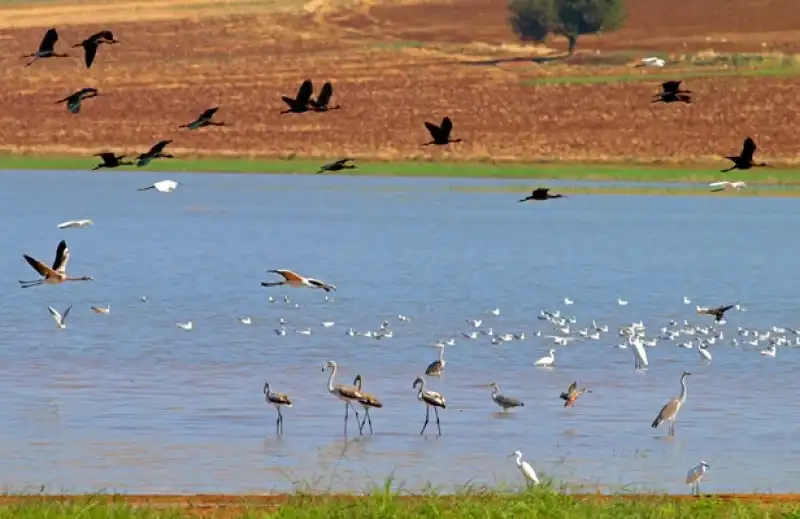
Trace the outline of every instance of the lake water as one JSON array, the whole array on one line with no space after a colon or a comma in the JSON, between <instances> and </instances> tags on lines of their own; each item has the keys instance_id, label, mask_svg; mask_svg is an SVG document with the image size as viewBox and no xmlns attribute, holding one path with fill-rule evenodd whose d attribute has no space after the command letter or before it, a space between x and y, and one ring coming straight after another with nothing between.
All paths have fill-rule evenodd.
<instances>
[{"instance_id":1,"label":"lake water","mask_svg":"<svg viewBox=\"0 0 800 519\"><path fill-rule=\"evenodd\" d=\"M317 490L364 490L393 476L396 486L415 491L429 483L445 493L466 485L521 485L520 475L508 455L518 448L540 473L570 484L686 493L685 472L702 459L712 464L702 491L799 491L800 457L797 389L798 349L780 348L775 359L758 355L764 345L730 344L737 327L799 326L794 231L800 224L800 205L792 198L577 196L540 204L516 204L516 194L458 191L463 186L504 186L503 181L170 173L0 172L0 217L3 223L0 340L4 369L0 370L0 484L9 490L163 492L269 492L311 487ZM741 301L747 312L729 311L724 340L711 347L713 363L701 364L697 351L666 340L649 349L650 370L635 372L631 350L617 349L619 327L641 318L653 338L670 319L708 325L712 317L695 315L695 304L710 306ZM339 363L337 382L350 383L358 372L385 407L372 411L375 435L360 437L351 417L348 439L343 436L343 404L328 393L322 365L329 358ZM435 422L421 438L425 409L410 386L439 352L430 344L453 337L457 344L446 348L447 367L441 379L429 378L427 387L445 394L449 409L440 412L443 437L436 437ZM16 280L37 277L21 256L25 252L50 263L59 239L69 240L71 275L92 275L96 281L21 289ZM596 320L611 329L599 339L554 346L549 323L535 318L543 308L577 317L576 330ZM338 285L331 302L322 291L260 287L270 268L288 268ZM678 394L682 370L693 371L674 440L649 425L664 403ZM265 404L261 390L265 380L295 400L285 412L285 435L276 438L274 408ZM528 338L495 345L485 336L472 341L459 335L474 329L464 319L480 319L496 333L525 332ZM486 385L498 381L503 393L525 400L525 407L500 417ZM567 410L558 396L574 379L593 390ZM346 329L375 330L387 319L395 337L382 340L346 336ZM168 177L182 183L175 193L137 192L137 188ZM66 329L59 330L47 312L48 304L61 311L72 304ZM532 366L550 347L556 348L556 367L550 371ZM85 218L95 221L91 228L58 230L59 221ZM273 333L280 318L288 320L286 337ZM95 314L89 305L110 305L110 315ZM175 326L189 319L195 324L190 333Z\"/></svg>"}]
</instances>

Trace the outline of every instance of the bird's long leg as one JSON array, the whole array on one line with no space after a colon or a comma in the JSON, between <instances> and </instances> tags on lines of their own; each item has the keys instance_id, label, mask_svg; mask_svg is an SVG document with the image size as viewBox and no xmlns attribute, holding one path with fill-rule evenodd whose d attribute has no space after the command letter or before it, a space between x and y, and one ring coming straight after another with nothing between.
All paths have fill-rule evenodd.
<instances>
[{"instance_id":1,"label":"bird's long leg","mask_svg":"<svg viewBox=\"0 0 800 519\"><path fill-rule=\"evenodd\" d=\"M365 420L369 420L368 421L370 428L370 432L371 436L373 433L374 435L373 428L371 421L371 418L369 413L369 409L365 409ZM362 422L362 426L363 428L363 424Z\"/></svg>"},{"instance_id":2,"label":"bird's long leg","mask_svg":"<svg viewBox=\"0 0 800 519\"><path fill-rule=\"evenodd\" d=\"M695 484L696 494L699 497L701 495L700 490L699 482L698 480Z\"/></svg>"},{"instance_id":3,"label":"bird's long leg","mask_svg":"<svg viewBox=\"0 0 800 519\"><path fill-rule=\"evenodd\" d=\"M27 63L26 63L25 67L27 67L29 66L38 60L40 58L37 56L32 60ZM23 58L28 57L30 56L23 56Z\"/></svg>"},{"instance_id":4,"label":"bird's long leg","mask_svg":"<svg viewBox=\"0 0 800 519\"><path fill-rule=\"evenodd\" d=\"M669 422L669 436L674 436L675 432L674 426L674 422L675 421L671 420Z\"/></svg>"},{"instance_id":5,"label":"bird's long leg","mask_svg":"<svg viewBox=\"0 0 800 519\"><path fill-rule=\"evenodd\" d=\"M428 406L426 406L426 416L424 424L422 429L420 433L422 436L429 422L429 413L430 407Z\"/></svg>"},{"instance_id":6,"label":"bird's long leg","mask_svg":"<svg viewBox=\"0 0 800 519\"><path fill-rule=\"evenodd\" d=\"M438 433L440 437L442 435L441 430L439 418L438 413L438 408L434 407L435 414L436 418Z\"/></svg>"},{"instance_id":7,"label":"bird's long leg","mask_svg":"<svg viewBox=\"0 0 800 519\"><path fill-rule=\"evenodd\" d=\"M41 280L29 281L24 281L20 280L19 282L22 286L22 288L26 288L39 285L43 283L45 281Z\"/></svg>"},{"instance_id":8,"label":"bird's long leg","mask_svg":"<svg viewBox=\"0 0 800 519\"><path fill-rule=\"evenodd\" d=\"M366 408L364 408L366 413L365 419L361 421L359 428L360 431L364 429L363 428L367 419L368 413L368 409Z\"/></svg>"},{"instance_id":9,"label":"bird's long leg","mask_svg":"<svg viewBox=\"0 0 800 519\"><path fill-rule=\"evenodd\" d=\"M352 408L356 417L357 425L359 422L359 416L357 411L348 401L348 406L349 404ZM364 434L359 429L359 434L362 435Z\"/></svg>"},{"instance_id":10,"label":"bird's long leg","mask_svg":"<svg viewBox=\"0 0 800 519\"><path fill-rule=\"evenodd\" d=\"M344 434L346 437L347 433L347 424L349 413L349 404L350 403L346 402L346 411L344 425Z\"/></svg>"},{"instance_id":11,"label":"bird's long leg","mask_svg":"<svg viewBox=\"0 0 800 519\"><path fill-rule=\"evenodd\" d=\"M280 407L281 406L277 406L278 418L277 423L280 427L279 430L279 434L283 434L283 420L282 413Z\"/></svg>"}]
</instances>

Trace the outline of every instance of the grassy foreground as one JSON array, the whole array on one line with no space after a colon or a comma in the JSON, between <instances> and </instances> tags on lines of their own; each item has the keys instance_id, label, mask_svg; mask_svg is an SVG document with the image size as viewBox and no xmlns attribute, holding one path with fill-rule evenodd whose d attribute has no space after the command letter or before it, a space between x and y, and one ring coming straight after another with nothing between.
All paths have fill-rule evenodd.
<instances>
[{"instance_id":1,"label":"grassy foreground","mask_svg":"<svg viewBox=\"0 0 800 519\"><path fill-rule=\"evenodd\" d=\"M0 518L121 519L218 517L223 518L348 519L387 518L409 519L512 518L560 517L575 519L647 518L694 519L792 517L800 516L800 501L793 499L774 499L769 496L714 497L692 498L688 496L571 496L550 491L536 491L518 494L482 493L448 496L402 496L381 492L366 496L297 495L293 496L100 496L75 497L13 496L0 500Z\"/></svg>"},{"instance_id":2,"label":"grassy foreground","mask_svg":"<svg viewBox=\"0 0 800 519\"><path fill-rule=\"evenodd\" d=\"M522 179L548 179L602 181L661 182L673 183L680 182L706 183L720 180L741 181L759 185L800 185L800 167L755 168L748 171L735 171L722 175L718 169L700 168L662 167L643 165L624 165L569 163L541 163L523 164L513 163L431 162L422 161L386 162L357 161L358 168L334 173L347 175L420 177ZM161 160L144 168L128 167L119 168L114 171L136 171L262 173L314 174L326 160L286 159L206 158L179 158ZM89 170L100 161L90 157L62 156L0 155L0 170Z\"/></svg>"}]
</instances>

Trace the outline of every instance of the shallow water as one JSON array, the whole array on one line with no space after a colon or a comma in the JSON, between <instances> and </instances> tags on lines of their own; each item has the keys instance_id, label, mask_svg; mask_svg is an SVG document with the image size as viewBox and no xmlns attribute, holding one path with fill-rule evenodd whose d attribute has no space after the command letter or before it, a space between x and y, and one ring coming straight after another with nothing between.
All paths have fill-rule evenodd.
<instances>
[{"instance_id":1,"label":"shallow water","mask_svg":"<svg viewBox=\"0 0 800 519\"><path fill-rule=\"evenodd\" d=\"M3 358L0 431L0 484L11 490L163 492L269 492L311 487L320 490L363 490L392 476L396 485L411 491L429 483L446 492L465 484L518 485L521 479L508 455L518 448L540 473L570 483L685 493L685 471L701 459L711 463L703 491L798 491L800 468L795 377L800 356L795 348L781 348L776 359L761 358L757 346L729 346L737 327L797 326L794 229L800 224L800 207L792 199L617 196L577 196L544 204L516 204L516 194L456 192L452 187L508 185L502 181L305 176L51 172L0 172L0 216L4 222L0 314ZM696 352L665 341L649 350L650 370L635 373L630 350L617 349L619 326L642 318L651 337L671 318L707 325L712 318L694 314L694 303L711 306L740 300L748 312L729 312L725 342L712 346L713 363L702 365ZM327 393L322 364L332 358L340 364L339 382L350 383L357 372L385 405L371 413L376 435L359 437L352 418L347 442L342 434L344 405ZM438 354L433 341L457 337L444 353L448 363L442 379L429 378L429 387L446 395L449 408L441 412L442 437L435 436L435 423L420 437L425 411L410 384ZM69 240L71 275L93 275L95 282L20 289L16 280L36 278L21 256L24 251L49 263L59 239ZM577 317L576 330L596 320L611 327L603 338L559 346L533 332L553 333L549 324L535 318L543 307ZM320 291L260 287L268 268L288 268L337 284L333 302ZM678 378L683 369L690 369L688 401L678 417L676 439L648 426L664 403L679 392ZM492 346L487 337L472 341L459 335L472 330L466 319L482 318L496 332L526 332L527 339ZM275 437L275 410L263 403L263 381L292 396L295 406L285 410L285 436ZM495 381L527 405L505 416L498 414L485 385ZM557 396L574 380L593 389L568 410ZM135 189L166 177L183 183L173 194ZM394 338L347 337L344 330L375 331L387 318ZM72 303L66 330L57 330L46 306L62 310ZM93 228L56 230L62 220L92 218ZM532 366L552 346L558 363L551 371ZM288 320L286 337L274 334L279 317ZM113 307L109 316L92 313L91 304ZM188 319L195 323L190 333L174 326ZM397 321L398 313L414 318L409 323ZM293 333L308 326L310 336ZM252 326L237 322L250 315Z\"/></svg>"}]
</instances>

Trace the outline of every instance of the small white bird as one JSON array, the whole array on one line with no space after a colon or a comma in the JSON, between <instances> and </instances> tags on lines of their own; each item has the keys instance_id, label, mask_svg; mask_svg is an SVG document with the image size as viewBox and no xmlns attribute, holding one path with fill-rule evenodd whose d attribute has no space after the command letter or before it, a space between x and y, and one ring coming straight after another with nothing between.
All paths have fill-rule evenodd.
<instances>
[{"instance_id":1,"label":"small white bird","mask_svg":"<svg viewBox=\"0 0 800 519\"><path fill-rule=\"evenodd\" d=\"M661 68L665 66L666 62L663 58L655 57L647 57L642 59L635 67L654 67Z\"/></svg>"},{"instance_id":2,"label":"small white bird","mask_svg":"<svg viewBox=\"0 0 800 519\"><path fill-rule=\"evenodd\" d=\"M178 183L172 180L163 180L154 183L151 185L137 190L142 191L153 189L155 189L161 192L171 192L175 190L178 184Z\"/></svg>"},{"instance_id":3,"label":"small white bird","mask_svg":"<svg viewBox=\"0 0 800 519\"><path fill-rule=\"evenodd\" d=\"M176 323L176 326L186 331L190 331L193 329L193 325L192 321L189 321L185 323Z\"/></svg>"},{"instance_id":4,"label":"small white bird","mask_svg":"<svg viewBox=\"0 0 800 519\"><path fill-rule=\"evenodd\" d=\"M326 322L322 322L322 326L327 328L330 327L334 326L335 322L333 321L324 321Z\"/></svg>"},{"instance_id":5,"label":"small white bird","mask_svg":"<svg viewBox=\"0 0 800 519\"><path fill-rule=\"evenodd\" d=\"M295 330L297 334L304 335L311 335L311 330L309 329L298 329L296 330Z\"/></svg>"},{"instance_id":6,"label":"small white bird","mask_svg":"<svg viewBox=\"0 0 800 519\"><path fill-rule=\"evenodd\" d=\"M713 359L712 358L711 354L707 351L707 346L703 345L700 345L697 351L701 358L709 362Z\"/></svg>"},{"instance_id":7,"label":"small white bird","mask_svg":"<svg viewBox=\"0 0 800 519\"><path fill-rule=\"evenodd\" d=\"M574 303L574 301L569 299L565 297L564 300L564 304L567 305L573 305Z\"/></svg>"},{"instance_id":8,"label":"small white bird","mask_svg":"<svg viewBox=\"0 0 800 519\"><path fill-rule=\"evenodd\" d=\"M773 343L768 349L760 351L760 355L775 358L776 356L777 350L777 346Z\"/></svg>"},{"instance_id":9,"label":"small white bird","mask_svg":"<svg viewBox=\"0 0 800 519\"><path fill-rule=\"evenodd\" d=\"M275 333L280 336L284 336L286 335L286 331L285 327L281 326L280 327L275 329Z\"/></svg>"},{"instance_id":10,"label":"small white bird","mask_svg":"<svg viewBox=\"0 0 800 519\"><path fill-rule=\"evenodd\" d=\"M93 224L92 220L86 219L80 220L73 220L64 222L57 225L57 228L61 229L68 228L83 228L89 226Z\"/></svg>"},{"instance_id":11,"label":"small white bird","mask_svg":"<svg viewBox=\"0 0 800 519\"><path fill-rule=\"evenodd\" d=\"M541 358L536 361L534 365L541 367L550 367L554 364L555 360L555 352L554 348L549 350L549 355Z\"/></svg>"},{"instance_id":12,"label":"small white bird","mask_svg":"<svg viewBox=\"0 0 800 519\"><path fill-rule=\"evenodd\" d=\"M109 314L111 310L111 309L110 305L104 308L105 307L100 307L92 305L91 308L95 313L104 314Z\"/></svg>"},{"instance_id":13,"label":"small white bird","mask_svg":"<svg viewBox=\"0 0 800 519\"><path fill-rule=\"evenodd\" d=\"M628 305L628 301L620 299L618 299L618 305L623 306L624 306Z\"/></svg>"},{"instance_id":14,"label":"small white bird","mask_svg":"<svg viewBox=\"0 0 800 519\"><path fill-rule=\"evenodd\" d=\"M66 328L65 319L66 321L67 316L72 306L71 304L64 312L63 316L57 311L53 307L48 307L49 312L56 322L58 328L62 329Z\"/></svg>"},{"instance_id":15,"label":"small white bird","mask_svg":"<svg viewBox=\"0 0 800 519\"><path fill-rule=\"evenodd\" d=\"M686 484L691 485L692 489L692 494L700 496L699 482L703 477L710 465L704 461L700 461L698 465L691 468L688 472L686 478Z\"/></svg>"},{"instance_id":16,"label":"small white bird","mask_svg":"<svg viewBox=\"0 0 800 519\"><path fill-rule=\"evenodd\" d=\"M527 462L522 460L522 454L520 451L516 451L510 455L509 458L516 457L516 464L518 468L526 480L526 484L530 485L531 484L535 485L539 484L539 480L534 470L531 465Z\"/></svg>"},{"instance_id":17,"label":"small white bird","mask_svg":"<svg viewBox=\"0 0 800 519\"><path fill-rule=\"evenodd\" d=\"M482 324L483 321L481 320L472 320L468 319L464 321L476 328L479 328Z\"/></svg>"},{"instance_id":18,"label":"small white bird","mask_svg":"<svg viewBox=\"0 0 800 519\"><path fill-rule=\"evenodd\" d=\"M490 310L489 314L490 313L495 316L501 315L500 314L500 309L498 308L494 308L496 309Z\"/></svg>"},{"instance_id":19,"label":"small white bird","mask_svg":"<svg viewBox=\"0 0 800 519\"><path fill-rule=\"evenodd\" d=\"M717 192L729 189L735 189L737 192L743 188L747 187L746 183L742 181L733 182L727 181L721 181L717 182L713 182L709 184L709 187L712 192Z\"/></svg>"},{"instance_id":20,"label":"small white bird","mask_svg":"<svg viewBox=\"0 0 800 519\"><path fill-rule=\"evenodd\" d=\"M683 302L686 306L687 305L691 304L691 300L687 297L685 295L683 298Z\"/></svg>"},{"instance_id":21,"label":"small white bird","mask_svg":"<svg viewBox=\"0 0 800 519\"><path fill-rule=\"evenodd\" d=\"M239 318L239 322L243 324L249 325L252 322L250 317L242 317L244 318Z\"/></svg>"}]
</instances>

